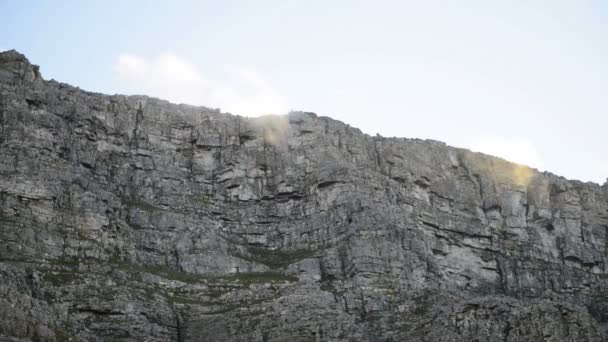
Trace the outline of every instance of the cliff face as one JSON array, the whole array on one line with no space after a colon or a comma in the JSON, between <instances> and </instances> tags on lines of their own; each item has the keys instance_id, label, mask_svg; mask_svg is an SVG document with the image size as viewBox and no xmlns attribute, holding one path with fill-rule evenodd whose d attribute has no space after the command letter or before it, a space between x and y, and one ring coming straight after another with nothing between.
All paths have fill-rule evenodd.
<instances>
[{"instance_id":1,"label":"cliff face","mask_svg":"<svg viewBox=\"0 0 608 342\"><path fill-rule=\"evenodd\" d=\"M433 141L371 137L341 122L303 112L251 119L141 96L110 96L91 93L53 81L45 81L23 55L12 51L0 55L0 339L11 341L340 341L602 341L608 339L608 186L573 181Z\"/></svg>"}]
</instances>

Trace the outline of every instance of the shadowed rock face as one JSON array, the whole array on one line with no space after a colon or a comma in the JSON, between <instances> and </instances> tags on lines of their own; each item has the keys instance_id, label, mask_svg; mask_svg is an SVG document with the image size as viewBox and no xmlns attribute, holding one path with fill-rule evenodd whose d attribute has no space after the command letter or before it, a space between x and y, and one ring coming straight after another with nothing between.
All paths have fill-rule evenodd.
<instances>
[{"instance_id":1,"label":"shadowed rock face","mask_svg":"<svg viewBox=\"0 0 608 342\"><path fill-rule=\"evenodd\" d=\"M207 108L173 104L144 96L110 96L86 92L68 85L44 80L24 56L11 50L0 55L0 340L18 341L480 341L604 341L608 335L607 259L608 247L608 186L574 181L433 141L372 137L338 121L301 112L252 119L225 114Z\"/></svg>"}]
</instances>

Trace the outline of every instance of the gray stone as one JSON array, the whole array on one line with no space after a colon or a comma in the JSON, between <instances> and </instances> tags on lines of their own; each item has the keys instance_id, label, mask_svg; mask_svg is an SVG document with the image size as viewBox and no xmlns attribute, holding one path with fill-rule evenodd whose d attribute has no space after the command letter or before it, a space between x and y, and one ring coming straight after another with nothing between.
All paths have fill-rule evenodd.
<instances>
[{"instance_id":1,"label":"gray stone","mask_svg":"<svg viewBox=\"0 0 608 342\"><path fill-rule=\"evenodd\" d=\"M0 55L0 340L15 341L438 341L604 341L608 336L607 258L608 248L608 186L569 180L497 158L427 140L372 137L339 121L303 112L249 119L202 107L175 104L144 96L110 96L87 92L62 83L44 80L23 55L11 50Z\"/></svg>"}]
</instances>

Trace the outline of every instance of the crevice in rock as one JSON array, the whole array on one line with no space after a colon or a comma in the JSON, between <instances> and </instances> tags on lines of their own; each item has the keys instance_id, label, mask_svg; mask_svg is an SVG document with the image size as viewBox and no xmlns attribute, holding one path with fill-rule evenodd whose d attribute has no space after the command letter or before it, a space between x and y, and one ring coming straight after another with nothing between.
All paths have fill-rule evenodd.
<instances>
[{"instance_id":1,"label":"crevice in rock","mask_svg":"<svg viewBox=\"0 0 608 342\"><path fill-rule=\"evenodd\" d=\"M569 255L564 257L564 260L578 264L583 267L588 268L590 268L594 266L595 264L595 262L590 262L584 261L580 258L577 256L571 255Z\"/></svg>"},{"instance_id":2,"label":"crevice in rock","mask_svg":"<svg viewBox=\"0 0 608 342\"><path fill-rule=\"evenodd\" d=\"M304 195L301 193L297 191L290 191L288 192L280 192L277 194L275 198L279 199L283 199L300 200L304 198Z\"/></svg>"},{"instance_id":3,"label":"crevice in rock","mask_svg":"<svg viewBox=\"0 0 608 342\"><path fill-rule=\"evenodd\" d=\"M182 319L180 317L178 310L177 311L173 305L172 304L172 309L174 316L175 321L176 337L176 342L184 342L185 340L185 336L184 336Z\"/></svg>"},{"instance_id":4,"label":"crevice in rock","mask_svg":"<svg viewBox=\"0 0 608 342\"><path fill-rule=\"evenodd\" d=\"M6 101L2 95L0 98L0 145L4 144L5 138L5 111Z\"/></svg>"},{"instance_id":5,"label":"crevice in rock","mask_svg":"<svg viewBox=\"0 0 608 342\"><path fill-rule=\"evenodd\" d=\"M136 150L139 149L139 132L140 124L143 119L143 111L141 101L135 115L135 119L134 128L132 134L132 143L133 143Z\"/></svg>"},{"instance_id":6,"label":"crevice in rock","mask_svg":"<svg viewBox=\"0 0 608 342\"><path fill-rule=\"evenodd\" d=\"M317 184L317 188L320 189L328 188L329 187L336 184L340 184L344 183L342 181L332 180L328 180L326 181L322 181Z\"/></svg>"},{"instance_id":7,"label":"crevice in rock","mask_svg":"<svg viewBox=\"0 0 608 342\"><path fill-rule=\"evenodd\" d=\"M501 259L498 257L495 258L496 266L497 264L496 270L498 277L499 286L502 293L506 293L507 289L507 280L505 276L503 268L504 266Z\"/></svg>"},{"instance_id":8,"label":"crevice in rock","mask_svg":"<svg viewBox=\"0 0 608 342\"><path fill-rule=\"evenodd\" d=\"M503 340L504 342L508 342L509 340L510 335L512 327L509 321L506 321L505 326L503 330Z\"/></svg>"},{"instance_id":9,"label":"crevice in rock","mask_svg":"<svg viewBox=\"0 0 608 342\"><path fill-rule=\"evenodd\" d=\"M195 144L197 139L194 135L194 127L190 127L189 144L189 149L187 153L188 161L188 169L189 177L192 178L193 176L194 159L195 153Z\"/></svg>"},{"instance_id":10,"label":"crevice in rock","mask_svg":"<svg viewBox=\"0 0 608 342\"><path fill-rule=\"evenodd\" d=\"M439 225L433 222L428 221L424 220L421 220L422 224L436 229L443 230Z\"/></svg>"},{"instance_id":11,"label":"crevice in rock","mask_svg":"<svg viewBox=\"0 0 608 342\"><path fill-rule=\"evenodd\" d=\"M474 174L474 183L478 185L478 190L482 204L484 201L484 195L483 182L479 174Z\"/></svg>"},{"instance_id":12,"label":"crevice in rock","mask_svg":"<svg viewBox=\"0 0 608 342\"><path fill-rule=\"evenodd\" d=\"M423 176L413 182L413 183L424 189L428 189L430 186L430 182L429 178Z\"/></svg>"},{"instance_id":13,"label":"crevice in rock","mask_svg":"<svg viewBox=\"0 0 608 342\"><path fill-rule=\"evenodd\" d=\"M26 97L26 102L28 106L29 110L30 109L36 110L41 108L42 107L42 103L40 100L32 99L27 99Z\"/></svg>"},{"instance_id":14,"label":"crevice in rock","mask_svg":"<svg viewBox=\"0 0 608 342\"><path fill-rule=\"evenodd\" d=\"M607 255L608 255L608 225L604 225L604 254Z\"/></svg>"},{"instance_id":15,"label":"crevice in rock","mask_svg":"<svg viewBox=\"0 0 608 342\"><path fill-rule=\"evenodd\" d=\"M110 310L106 310L91 308L77 308L76 311L78 312L85 313L89 313L100 316L113 316L124 315L124 313L119 311Z\"/></svg>"},{"instance_id":16,"label":"crevice in rock","mask_svg":"<svg viewBox=\"0 0 608 342\"><path fill-rule=\"evenodd\" d=\"M380 152L378 148L378 142L379 138L374 138L374 149L375 159L376 165L382 174L383 169L382 166L382 160Z\"/></svg>"}]
</instances>

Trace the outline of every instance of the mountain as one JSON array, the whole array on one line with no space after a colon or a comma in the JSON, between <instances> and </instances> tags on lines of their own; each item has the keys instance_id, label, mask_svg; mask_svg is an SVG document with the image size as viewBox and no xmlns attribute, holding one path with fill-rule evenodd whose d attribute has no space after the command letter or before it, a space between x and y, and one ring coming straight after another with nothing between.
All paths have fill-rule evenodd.
<instances>
[{"instance_id":1,"label":"mountain","mask_svg":"<svg viewBox=\"0 0 608 342\"><path fill-rule=\"evenodd\" d=\"M605 341L608 337L608 185L572 181L493 157L428 140L372 137L339 121L305 112L293 112L288 115L247 118L143 96L101 95L42 78L37 67L16 51L0 52L0 340L5 341L572 341Z\"/></svg>"}]
</instances>

